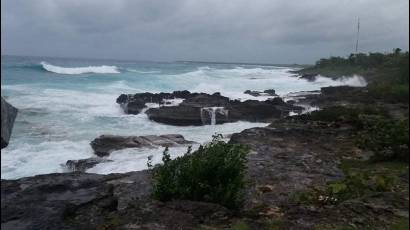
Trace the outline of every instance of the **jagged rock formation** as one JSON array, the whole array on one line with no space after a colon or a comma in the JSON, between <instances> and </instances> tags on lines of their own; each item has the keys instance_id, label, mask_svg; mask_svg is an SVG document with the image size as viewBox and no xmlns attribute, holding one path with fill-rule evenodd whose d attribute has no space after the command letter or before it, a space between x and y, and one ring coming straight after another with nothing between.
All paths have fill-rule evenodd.
<instances>
[{"instance_id":1,"label":"jagged rock formation","mask_svg":"<svg viewBox=\"0 0 410 230\"><path fill-rule=\"evenodd\" d=\"M3 97L1 97L1 148L6 148L9 143L10 138L14 123L15 119L17 115L17 109L5 101Z\"/></svg>"}]
</instances>

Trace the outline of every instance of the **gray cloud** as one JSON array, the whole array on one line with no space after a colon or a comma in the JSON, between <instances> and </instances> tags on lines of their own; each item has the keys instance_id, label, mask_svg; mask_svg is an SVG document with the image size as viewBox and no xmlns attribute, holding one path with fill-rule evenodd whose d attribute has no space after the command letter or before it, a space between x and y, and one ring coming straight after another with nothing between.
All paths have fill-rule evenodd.
<instances>
[{"instance_id":1,"label":"gray cloud","mask_svg":"<svg viewBox=\"0 0 410 230\"><path fill-rule=\"evenodd\" d=\"M388 51L397 46L408 51L409 35L409 0L344 0L338 1L318 0L314 1L244 0L227 1L213 0L194 1L190 0L157 1L153 0L121 0L111 1L89 0L1 0L1 11L2 53L9 54L111 58L149 60L187 60L228 61L276 63L312 63L318 58L333 55L346 55L353 51L355 41L357 16L361 17L361 28L360 43L361 51Z\"/></svg>"}]
</instances>

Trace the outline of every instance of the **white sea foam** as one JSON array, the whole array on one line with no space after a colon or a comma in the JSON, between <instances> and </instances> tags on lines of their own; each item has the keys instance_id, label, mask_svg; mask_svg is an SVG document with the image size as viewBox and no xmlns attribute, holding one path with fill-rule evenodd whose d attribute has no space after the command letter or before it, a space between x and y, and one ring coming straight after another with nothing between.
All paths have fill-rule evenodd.
<instances>
[{"instance_id":1,"label":"white sea foam","mask_svg":"<svg viewBox=\"0 0 410 230\"><path fill-rule=\"evenodd\" d=\"M47 71L59 74L76 75L89 73L110 74L120 73L120 72L116 66L108 66L104 65L100 66L77 67L65 67L55 66L45 62L41 62L42 67Z\"/></svg>"},{"instance_id":2,"label":"white sea foam","mask_svg":"<svg viewBox=\"0 0 410 230\"><path fill-rule=\"evenodd\" d=\"M9 179L46 173L61 172L66 161L87 158L93 156L89 143L95 138L102 134L125 135L157 135L175 133L183 135L186 139L202 143L209 141L214 133L228 135L248 128L266 126L267 123L238 122L215 125L181 127L161 124L149 120L146 114L130 115L124 114L119 105L115 102L120 93L156 92L170 92L174 90L189 90L193 92L213 93L218 92L233 99L241 99L266 100L269 96L257 97L242 93L246 90L258 90L275 89L276 93L282 96L291 92L317 90L321 87L341 85L364 86L366 82L359 76L348 77L337 80L321 77L317 81L312 82L294 77L290 77L289 68L260 67L215 68L209 65L181 74L171 74L161 69L162 74L142 74L137 77L125 69L121 74L121 79L97 78L82 78L80 83L72 78L53 78L42 82L42 77L32 82L8 82L2 78L2 93L6 92L9 102L20 110L16 120L9 146L2 150L1 172L4 179ZM113 162L102 163L87 171L101 174L125 172L145 169L148 155L153 155L154 163L160 163L162 148L157 149L127 149L115 152L109 157ZM88 72L80 68L95 68L93 67L65 68L41 63L58 69L54 72L76 74ZM186 152L186 147L171 148L171 156L176 157ZM183 99L169 100L173 106L179 104ZM210 114L211 123L218 123L212 117L213 109ZM115 66L109 71L101 72L119 72ZM148 108L160 106L157 104L148 104ZM306 108L307 112L317 108Z\"/></svg>"},{"instance_id":3,"label":"white sea foam","mask_svg":"<svg viewBox=\"0 0 410 230\"><path fill-rule=\"evenodd\" d=\"M144 74L151 74L160 73L162 72L158 70L146 71L140 70L129 68L125 69L129 72Z\"/></svg>"}]
</instances>

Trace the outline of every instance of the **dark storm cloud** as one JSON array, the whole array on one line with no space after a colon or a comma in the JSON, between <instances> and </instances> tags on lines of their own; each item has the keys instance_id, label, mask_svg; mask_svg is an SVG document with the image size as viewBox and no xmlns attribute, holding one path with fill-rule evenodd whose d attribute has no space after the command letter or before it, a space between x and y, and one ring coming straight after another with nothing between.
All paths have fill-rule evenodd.
<instances>
[{"instance_id":1,"label":"dark storm cloud","mask_svg":"<svg viewBox=\"0 0 410 230\"><path fill-rule=\"evenodd\" d=\"M229 61L278 63L310 63L319 58L331 55L345 55L352 52L355 41L357 17L361 17L360 47L362 51L388 51L395 47L400 47L407 50L409 38L409 24L408 0L349 0L340 1L318 0L314 1L236 0L204 0L200 1L186 0L161 1L149 0L120 0L112 1L90 0L7 0L1 1L2 15L2 52L8 54L42 55L151 60L188 60Z\"/></svg>"}]
</instances>

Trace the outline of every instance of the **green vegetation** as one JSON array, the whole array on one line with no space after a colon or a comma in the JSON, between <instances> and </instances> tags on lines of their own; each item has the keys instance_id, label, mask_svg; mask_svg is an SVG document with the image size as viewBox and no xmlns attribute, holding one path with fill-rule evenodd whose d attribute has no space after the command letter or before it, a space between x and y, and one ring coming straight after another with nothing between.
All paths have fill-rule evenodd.
<instances>
[{"instance_id":1,"label":"green vegetation","mask_svg":"<svg viewBox=\"0 0 410 230\"><path fill-rule=\"evenodd\" d=\"M320 59L314 66L298 71L302 74L320 74L327 77L338 78L342 76L350 76L355 74L363 76L369 83L368 88L370 94L376 98L385 100L391 102L408 102L409 90L409 52L403 52L399 49L394 49L392 53L374 53L364 54L366 53L351 54L347 57L332 57L325 59Z\"/></svg>"},{"instance_id":2,"label":"green vegetation","mask_svg":"<svg viewBox=\"0 0 410 230\"><path fill-rule=\"evenodd\" d=\"M409 160L409 151L408 147L409 143L409 125L408 120L400 121L385 118L378 116L361 115L361 120L363 127L362 131L359 132L358 137L358 143L361 148L372 150L375 153L374 160L384 161L389 160L398 160L408 162Z\"/></svg>"},{"instance_id":3,"label":"green vegetation","mask_svg":"<svg viewBox=\"0 0 410 230\"><path fill-rule=\"evenodd\" d=\"M409 220L408 218L405 218L401 219L396 223L392 226L391 227L392 230L408 230L409 228Z\"/></svg>"},{"instance_id":4,"label":"green vegetation","mask_svg":"<svg viewBox=\"0 0 410 230\"><path fill-rule=\"evenodd\" d=\"M409 52L403 52L399 49L394 49L392 53L382 54L384 53L372 53L364 54L366 53L350 54L347 58L341 57L333 57L320 59L313 67L303 69L301 73L309 73L322 74L331 77L339 77L342 75L346 75L359 74L365 76L369 80L377 79L378 80L382 80L389 83L404 84L409 83Z\"/></svg>"},{"instance_id":5,"label":"green vegetation","mask_svg":"<svg viewBox=\"0 0 410 230\"><path fill-rule=\"evenodd\" d=\"M315 121L334 122L340 122L351 125L356 129L355 138L359 147L366 150L371 150L374 154L373 160L380 161L387 161L396 160L409 162L409 123L408 119L404 120L398 120L390 118L384 109L376 107L364 106L350 107L337 106L327 107L309 114L301 115L300 119Z\"/></svg>"},{"instance_id":6,"label":"green vegetation","mask_svg":"<svg viewBox=\"0 0 410 230\"><path fill-rule=\"evenodd\" d=\"M300 118L313 121L336 122L342 122L350 124L359 129L363 127L361 116L364 114L369 115L377 115L383 117L387 117L388 115L386 111L382 108L371 106L365 106L355 107L336 106L326 107L321 110L311 112L310 114L302 114Z\"/></svg>"},{"instance_id":7,"label":"green vegetation","mask_svg":"<svg viewBox=\"0 0 410 230\"><path fill-rule=\"evenodd\" d=\"M188 153L171 161L167 148L164 152L163 157L164 165L158 165L153 168L153 173L154 189L153 194L154 198L164 201L175 199L185 199L197 201L203 201L221 204L229 208L237 208L242 205L243 197L242 190L245 184L244 177L246 166L246 156L249 150L246 146L238 145L228 144L221 140L222 135L215 135L213 141L205 146L200 146L198 150L192 153L188 149Z\"/></svg>"},{"instance_id":8,"label":"green vegetation","mask_svg":"<svg viewBox=\"0 0 410 230\"><path fill-rule=\"evenodd\" d=\"M305 192L294 195L293 200L297 202L320 205L331 204L337 204L344 201L359 198L377 192L387 192L392 191L395 187L396 182L395 181L396 178L382 175L375 175L371 176L367 173L362 172L358 173L352 173L348 172L350 173L346 173L345 178L340 180L328 183L326 187L320 188L315 188L309 192Z\"/></svg>"},{"instance_id":9,"label":"green vegetation","mask_svg":"<svg viewBox=\"0 0 410 230\"><path fill-rule=\"evenodd\" d=\"M239 221L234 224L233 225L231 229L234 230L248 230L251 228L243 221Z\"/></svg>"},{"instance_id":10,"label":"green vegetation","mask_svg":"<svg viewBox=\"0 0 410 230\"><path fill-rule=\"evenodd\" d=\"M400 192L406 190L405 182L402 182L400 178L408 169L408 164L404 162L367 162L355 160L344 160L340 166L345 176L343 179L330 182L324 187L315 187L308 191L293 194L292 199L294 202L312 205L318 205L337 204L347 200L357 199L374 194L386 192Z\"/></svg>"}]
</instances>

